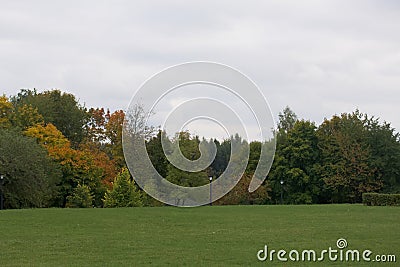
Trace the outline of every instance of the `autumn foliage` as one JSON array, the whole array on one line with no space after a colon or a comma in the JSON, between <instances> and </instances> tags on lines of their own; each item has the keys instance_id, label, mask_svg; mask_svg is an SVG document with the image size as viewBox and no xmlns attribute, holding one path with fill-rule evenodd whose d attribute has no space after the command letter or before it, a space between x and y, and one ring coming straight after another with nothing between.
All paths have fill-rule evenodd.
<instances>
[{"instance_id":1,"label":"autumn foliage","mask_svg":"<svg viewBox=\"0 0 400 267\"><path fill-rule=\"evenodd\" d=\"M200 137L192 135L188 132L181 132L169 139L162 130L154 131L153 127L140 129L146 136L146 148L155 169L170 182L185 186L207 185L211 175L215 180L224 172L229 162L241 159L230 156L232 141L249 147L250 157L244 174L232 190L213 204L219 205L246 204L272 204L359 203L365 193L400 193L400 149L399 134L387 123L357 111L334 116L318 126L313 122L298 119L295 113L287 107L279 116L278 128L274 129L276 145L275 160L265 181L255 192L249 193L248 188L258 163L262 145L273 147L273 141L253 141L249 143L237 135L233 138L219 141L215 139L207 140L207 145L213 143L217 149L216 157L209 167L196 173L190 173L178 169L168 161L161 144L161 139L166 138L170 144L179 141L179 148L184 156L192 160L199 158ZM37 207L118 207L152 205L163 205L147 195L134 181L126 167L122 144L122 132L125 114L122 110L111 111L102 107L87 109L78 103L74 95L55 90L45 91L40 93L35 90L22 90L17 95L10 98L0 95L0 173L7 178L3 188L6 208ZM137 109L137 125L142 125L144 108L139 105ZM179 152L171 150L172 155Z\"/></svg>"}]
</instances>

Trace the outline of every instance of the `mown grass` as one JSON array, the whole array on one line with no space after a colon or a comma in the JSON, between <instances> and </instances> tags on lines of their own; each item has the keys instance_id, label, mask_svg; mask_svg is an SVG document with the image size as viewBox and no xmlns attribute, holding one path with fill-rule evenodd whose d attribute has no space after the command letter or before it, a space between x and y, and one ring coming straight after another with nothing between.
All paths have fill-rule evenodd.
<instances>
[{"instance_id":1,"label":"mown grass","mask_svg":"<svg viewBox=\"0 0 400 267\"><path fill-rule=\"evenodd\" d=\"M396 266L396 263L350 262L285 262L272 261L259 262L256 255L266 244L271 249L299 250L312 249L319 251L331 247L335 249L337 238L345 238L348 243L348 249L371 250L375 254L395 254L399 265L400 257L400 207L370 207L359 205L312 205L310 206L220 206L192 208L161 207L157 208L83 209L54 209L10 210L0 211L0 266L140 266L144 265L169 266L324 266L332 265L337 266Z\"/></svg>"}]
</instances>

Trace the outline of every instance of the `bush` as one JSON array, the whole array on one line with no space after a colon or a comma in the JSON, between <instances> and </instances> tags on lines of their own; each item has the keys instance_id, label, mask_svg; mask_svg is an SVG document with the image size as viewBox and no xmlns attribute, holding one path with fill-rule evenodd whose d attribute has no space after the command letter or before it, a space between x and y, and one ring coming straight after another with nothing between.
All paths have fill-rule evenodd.
<instances>
[{"instance_id":1,"label":"bush","mask_svg":"<svg viewBox=\"0 0 400 267\"><path fill-rule=\"evenodd\" d=\"M400 206L400 194L390 194L370 193L364 193L362 196L363 203L364 205L373 206Z\"/></svg>"}]
</instances>

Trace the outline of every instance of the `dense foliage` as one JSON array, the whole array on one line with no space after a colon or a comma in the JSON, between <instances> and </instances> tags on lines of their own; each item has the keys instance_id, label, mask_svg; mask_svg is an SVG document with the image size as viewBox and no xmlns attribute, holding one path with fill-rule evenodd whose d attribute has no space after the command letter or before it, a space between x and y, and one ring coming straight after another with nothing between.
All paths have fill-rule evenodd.
<instances>
[{"instance_id":1,"label":"dense foliage","mask_svg":"<svg viewBox=\"0 0 400 267\"><path fill-rule=\"evenodd\" d=\"M143 193L140 192L135 185L133 180L131 180L129 172L125 167L120 174L114 180L112 189L107 191L105 195L104 202L104 207L107 207L111 208L116 207L130 207L143 206Z\"/></svg>"},{"instance_id":2,"label":"dense foliage","mask_svg":"<svg viewBox=\"0 0 400 267\"><path fill-rule=\"evenodd\" d=\"M276 154L270 173L262 186L252 193L248 193L248 187L258 163L262 145L273 146L271 141L243 141L239 135L226 140L205 140L186 132L177 133L174 137L168 138L165 132L143 127L144 109L138 104L132 120L136 131L146 135L146 148L155 169L170 182L184 186L197 186L207 184L210 176L217 178L224 172L229 162L241 160L231 156L231 145L238 144L249 147L250 157L243 177L232 191L214 203L219 205L234 204L268 204L357 203L361 203L363 194L372 192L389 194L400 193L400 149L399 134L386 122L382 122L358 111L335 115L318 126L314 122L298 119L295 113L287 107L280 113L278 126L275 130ZM126 168L122 146L122 127L125 117L124 111L118 110L112 113L102 107L88 109L78 103L74 95L55 90L40 92L33 90L22 90L18 95L10 97L0 96L0 172L5 178L1 189L5 196L5 208L43 207L89 207L152 206L161 204L142 191L135 183ZM186 159L195 160L200 157L199 144L214 145L217 149L216 157L210 166L204 170L194 173L179 170L168 161L161 144L164 137L171 146L165 151L172 157L179 152L173 144L179 141L179 148Z\"/></svg>"},{"instance_id":3,"label":"dense foliage","mask_svg":"<svg viewBox=\"0 0 400 267\"><path fill-rule=\"evenodd\" d=\"M37 144L33 138L24 136L19 132L15 130L6 130L2 129L0 132L0 172L3 176L4 182L2 188L5 198L6 207L19 208L42 207L48 207L54 205L54 200L57 196L58 190L57 186L61 178L61 172L59 166L49 158L44 148Z\"/></svg>"},{"instance_id":4,"label":"dense foliage","mask_svg":"<svg viewBox=\"0 0 400 267\"><path fill-rule=\"evenodd\" d=\"M364 205L373 206L400 206L400 194L392 194L372 193L364 193L362 196L362 201Z\"/></svg>"}]
</instances>

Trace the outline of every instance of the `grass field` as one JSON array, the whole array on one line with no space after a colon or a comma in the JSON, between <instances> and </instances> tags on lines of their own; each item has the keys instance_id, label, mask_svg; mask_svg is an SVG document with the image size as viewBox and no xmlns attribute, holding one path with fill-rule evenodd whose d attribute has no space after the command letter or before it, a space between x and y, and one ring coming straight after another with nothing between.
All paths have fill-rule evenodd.
<instances>
[{"instance_id":1,"label":"grass field","mask_svg":"<svg viewBox=\"0 0 400 267\"><path fill-rule=\"evenodd\" d=\"M190 208L161 207L157 208L93 209L57 209L11 210L0 211L0 266L139 266L143 265L170 266L320 266L334 265L367 266L400 266L400 207L370 207L359 205L312 205L310 206L221 206ZM375 254L396 254L397 263L385 263L359 262L351 264L338 261L312 262L300 262L258 261L256 253L266 245L271 249L299 250L312 249L317 252L330 247L336 249L336 240L344 237L348 243L347 249L370 250Z\"/></svg>"}]
</instances>

